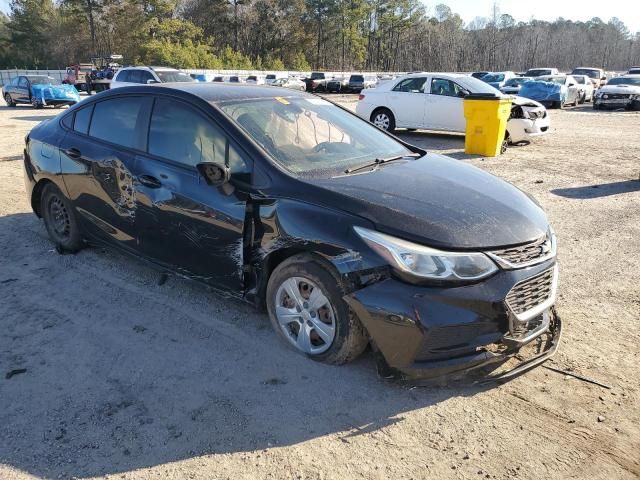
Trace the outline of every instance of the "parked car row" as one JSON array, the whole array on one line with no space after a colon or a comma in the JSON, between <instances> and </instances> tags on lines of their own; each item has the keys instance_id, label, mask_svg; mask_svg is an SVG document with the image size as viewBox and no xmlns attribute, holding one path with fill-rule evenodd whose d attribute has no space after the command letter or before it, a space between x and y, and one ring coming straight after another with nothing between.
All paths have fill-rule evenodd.
<instances>
[{"instance_id":1,"label":"parked car row","mask_svg":"<svg viewBox=\"0 0 640 480\"><path fill-rule=\"evenodd\" d=\"M356 109L356 113L384 130L392 131L397 128L424 129L455 133L465 133L466 121L464 115L464 98L470 94L486 94L499 96L500 92L490 85L474 77L463 74L421 72L407 75L360 94ZM528 141L549 131L550 119L544 106L535 101L520 97L514 97L511 116L507 123L505 142L513 144Z\"/></svg>"}]
</instances>

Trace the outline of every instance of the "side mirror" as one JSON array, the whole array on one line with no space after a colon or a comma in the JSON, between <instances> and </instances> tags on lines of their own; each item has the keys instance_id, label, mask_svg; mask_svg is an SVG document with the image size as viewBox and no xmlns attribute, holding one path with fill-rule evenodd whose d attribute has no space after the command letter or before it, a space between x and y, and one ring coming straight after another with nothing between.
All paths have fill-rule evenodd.
<instances>
[{"instance_id":1,"label":"side mirror","mask_svg":"<svg viewBox=\"0 0 640 480\"><path fill-rule=\"evenodd\" d=\"M227 166L212 162L203 162L196 165L199 172L203 177L209 186L210 185L216 187L222 186L230 181L230 171Z\"/></svg>"},{"instance_id":2,"label":"side mirror","mask_svg":"<svg viewBox=\"0 0 640 480\"><path fill-rule=\"evenodd\" d=\"M600 80L604 80L603 81L608 79L606 78L608 77L604 76L600 78L602 79Z\"/></svg>"},{"instance_id":3,"label":"side mirror","mask_svg":"<svg viewBox=\"0 0 640 480\"><path fill-rule=\"evenodd\" d=\"M466 90L462 90L458 92L458 97L463 98L464 98L469 95L470 92Z\"/></svg>"},{"instance_id":4,"label":"side mirror","mask_svg":"<svg viewBox=\"0 0 640 480\"><path fill-rule=\"evenodd\" d=\"M154 79L148 79L146 82L146 84L155 84L162 83Z\"/></svg>"}]
</instances>

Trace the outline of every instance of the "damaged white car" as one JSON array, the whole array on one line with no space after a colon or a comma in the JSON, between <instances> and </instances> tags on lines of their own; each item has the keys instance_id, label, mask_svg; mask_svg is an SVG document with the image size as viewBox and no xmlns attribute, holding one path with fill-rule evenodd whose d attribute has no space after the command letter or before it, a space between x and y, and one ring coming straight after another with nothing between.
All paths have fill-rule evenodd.
<instances>
[{"instance_id":1,"label":"damaged white car","mask_svg":"<svg viewBox=\"0 0 640 480\"><path fill-rule=\"evenodd\" d=\"M391 131L396 128L423 129L455 133L465 133L466 125L464 114L464 97L470 94L489 94L502 95L499 91L482 81L467 75L442 73L417 73L404 76L361 94L356 109L356 113L380 128ZM512 112L507 124L506 140L512 144L530 141L534 137L548 133L550 126L550 119L544 106L535 101L515 96L513 100Z\"/></svg>"}]
</instances>

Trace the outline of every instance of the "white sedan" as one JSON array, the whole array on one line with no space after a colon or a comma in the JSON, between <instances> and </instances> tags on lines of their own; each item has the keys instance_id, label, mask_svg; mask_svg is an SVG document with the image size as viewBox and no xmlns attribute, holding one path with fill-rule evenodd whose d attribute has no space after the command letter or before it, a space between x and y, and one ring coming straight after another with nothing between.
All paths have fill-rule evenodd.
<instances>
[{"instance_id":1,"label":"white sedan","mask_svg":"<svg viewBox=\"0 0 640 480\"><path fill-rule=\"evenodd\" d=\"M575 75L575 74L571 76L576 80L579 93L579 103L591 102L593 100L595 87L590 77L586 75Z\"/></svg>"},{"instance_id":2,"label":"white sedan","mask_svg":"<svg viewBox=\"0 0 640 480\"><path fill-rule=\"evenodd\" d=\"M438 73L415 73L404 76L362 93L356 108L356 113L380 128L391 131L396 128L423 129L456 133L465 133L466 125L464 114L464 97L470 93L480 93L501 95L499 91L484 82L473 77L460 74ZM550 127L550 119L544 106L537 102L520 97L512 97L513 101L512 114L507 123L507 132L506 139L511 143L529 141L534 137L546 134Z\"/></svg>"}]
</instances>

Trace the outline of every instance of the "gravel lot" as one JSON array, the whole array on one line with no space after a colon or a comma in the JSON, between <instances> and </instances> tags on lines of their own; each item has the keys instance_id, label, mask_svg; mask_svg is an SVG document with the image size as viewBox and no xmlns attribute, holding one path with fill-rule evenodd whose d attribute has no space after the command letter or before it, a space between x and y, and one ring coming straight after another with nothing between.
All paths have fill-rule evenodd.
<instances>
[{"instance_id":1,"label":"gravel lot","mask_svg":"<svg viewBox=\"0 0 640 480\"><path fill-rule=\"evenodd\" d=\"M218 297L199 284L174 278L158 287L158 275L141 264L108 251L88 248L76 255L61 256L53 251L42 223L32 214L24 192L21 156L24 134L41 119L52 117L58 111L1 107L0 112L0 283L0 475L1 479L94 477L135 478L255 479L260 478L342 479L457 478L537 479L546 478L630 479L640 477L640 287L640 113L593 112L589 106L552 112L552 134L528 146L514 147L497 159L471 158L463 154L463 138L418 132L401 135L408 141L486 169L534 195L547 211L560 239L561 282L558 309L564 321L563 344L550 364L611 385L609 390L540 368L501 386L462 385L412 389L378 379L371 354L344 368L319 365L294 354L271 333L266 315L236 301ZM333 97L348 106L355 107L355 97Z\"/></svg>"}]
</instances>

